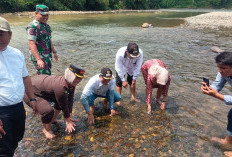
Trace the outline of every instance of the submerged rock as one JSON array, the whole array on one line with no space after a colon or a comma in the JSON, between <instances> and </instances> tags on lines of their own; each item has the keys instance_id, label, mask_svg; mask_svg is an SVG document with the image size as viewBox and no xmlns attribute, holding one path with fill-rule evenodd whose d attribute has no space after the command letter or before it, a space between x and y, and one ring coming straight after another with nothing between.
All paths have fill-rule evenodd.
<instances>
[{"instance_id":1,"label":"submerged rock","mask_svg":"<svg viewBox=\"0 0 232 157\"><path fill-rule=\"evenodd\" d=\"M142 28L147 28L152 27L152 24L147 23L143 23L142 26Z\"/></svg>"},{"instance_id":2,"label":"submerged rock","mask_svg":"<svg viewBox=\"0 0 232 157\"><path fill-rule=\"evenodd\" d=\"M224 52L225 51L216 46L214 46L210 48L211 50L212 51L218 53Z\"/></svg>"}]
</instances>

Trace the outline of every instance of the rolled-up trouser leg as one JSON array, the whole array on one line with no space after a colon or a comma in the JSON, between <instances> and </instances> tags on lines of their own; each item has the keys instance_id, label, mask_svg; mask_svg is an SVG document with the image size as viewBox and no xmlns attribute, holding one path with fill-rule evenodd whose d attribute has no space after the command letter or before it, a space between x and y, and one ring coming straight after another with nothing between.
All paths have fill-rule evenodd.
<instances>
[{"instance_id":1,"label":"rolled-up trouser leg","mask_svg":"<svg viewBox=\"0 0 232 157\"><path fill-rule=\"evenodd\" d=\"M48 101L40 97L36 97L36 109L37 107L38 112L41 116L41 119L42 123L48 124L49 123L50 123L53 117L54 113L54 109L53 109ZM25 95L23 100L24 100L25 103L30 106L29 99L27 96L28 95Z\"/></svg>"},{"instance_id":2,"label":"rolled-up trouser leg","mask_svg":"<svg viewBox=\"0 0 232 157\"><path fill-rule=\"evenodd\" d=\"M80 99L84 108L86 111L87 112L91 111L90 110L90 106L93 106L94 105L94 101L97 97L98 96L93 93L92 93L88 96L84 94L82 94Z\"/></svg>"}]
</instances>

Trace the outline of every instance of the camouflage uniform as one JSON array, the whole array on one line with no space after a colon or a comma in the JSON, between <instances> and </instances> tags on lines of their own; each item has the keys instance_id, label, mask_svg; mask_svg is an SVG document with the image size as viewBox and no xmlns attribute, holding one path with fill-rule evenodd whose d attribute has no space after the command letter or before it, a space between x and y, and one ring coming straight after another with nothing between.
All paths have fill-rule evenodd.
<instances>
[{"instance_id":1,"label":"camouflage uniform","mask_svg":"<svg viewBox=\"0 0 232 157\"><path fill-rule=\"evenodd\" d=\"M33 20L28 26L26 29L28 34L28 40L34 40L36 41L36 45L41 59L44 63L44 69L40 69L37 64L37 62L35 58L31 52L31 49L30 52L30 58L34 65L37 70L37 74L46 74L51 75L51 69L52 65L51 62L52 58L51 41L51 28L48 24L42 23L36 20Z\"/></svg>"}]
</instances>

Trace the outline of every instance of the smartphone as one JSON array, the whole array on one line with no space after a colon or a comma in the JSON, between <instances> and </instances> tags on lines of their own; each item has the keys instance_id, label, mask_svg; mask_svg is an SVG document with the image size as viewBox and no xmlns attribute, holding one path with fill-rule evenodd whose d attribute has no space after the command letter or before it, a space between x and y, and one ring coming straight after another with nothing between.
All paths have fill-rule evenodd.
<instances>
[{"instance_id":1,"label":"smartphone","mask_svg":"<svg viewBox=\"0 0 232 157\"><path fill-rule=\"evenodd\" d=\"M204 81L207 85L208 87L209 85L209 79L208 79L204 77L203 78L203 83Z\"/></svg>"}]
</instances>

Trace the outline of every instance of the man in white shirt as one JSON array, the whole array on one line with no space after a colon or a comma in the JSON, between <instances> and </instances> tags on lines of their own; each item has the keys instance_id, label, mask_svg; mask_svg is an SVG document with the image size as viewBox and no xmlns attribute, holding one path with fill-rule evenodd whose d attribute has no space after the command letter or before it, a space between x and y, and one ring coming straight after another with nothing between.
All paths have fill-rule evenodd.
<instances>
[{"instance_id":1,"label":"man in white shirt","mask_svg":"<svg viewBox=\"0 0 232 157\"><path fill-rule=\"evenodd\" d=\"M121 95L119 94L114 90L115 86L115 80L113 74L112 76L112 71L108 68L103 68L101 71L101 73L94 76L89 80L84 89L81 96L81 101L88 115L88 121L90 124L94 124L94 115L93 117L94 109L94 100L98 97L100 97L107 98L109 102L109 107L111 111L111 115L114 116L112 115L118 114L117 111L115 111L113 102L119 102L121 99Z\"/></svg>"},{"instance_id":2,"label":"man in white shirt","mask_svg":"<svg viewBox=\"0 0 232 157\"><path fill-rule=\"evenodd\" d=\"M131 101L134 102L140 102L140 100L135 98L136 80L138 75L139 75L143 60L143 51L140 49L136 43L128 43L128 46L123 47L118 50L116 56L115 64L116 76L116 88L117 92L121 94L122 88L122 87L127 88L128 84L130 85L131 97ZM127 79L126 81L125 76L127 73Z\"/></svg>"},{"instance_id":3,"label":"man in white shirt","mask_svg":"<svg viewBox=\"0 0 232 157\"><path fill-rule=\"evenodd\" d=\"M23 137L25 129L25 120L26 118L25 111L22 100L25 92L27 93L30 100L30 105L33 109L35 115L37 111L35 104L36 100L33 93L32 88L31 80L28 74L23 54L19 50L9 46L8 45L11 39L12 35L11 29L9 24L7 20L1 17L0 18L0 156L13 157L15 149L17 148L19 142Z\"/></svg>"}]
</instances>

